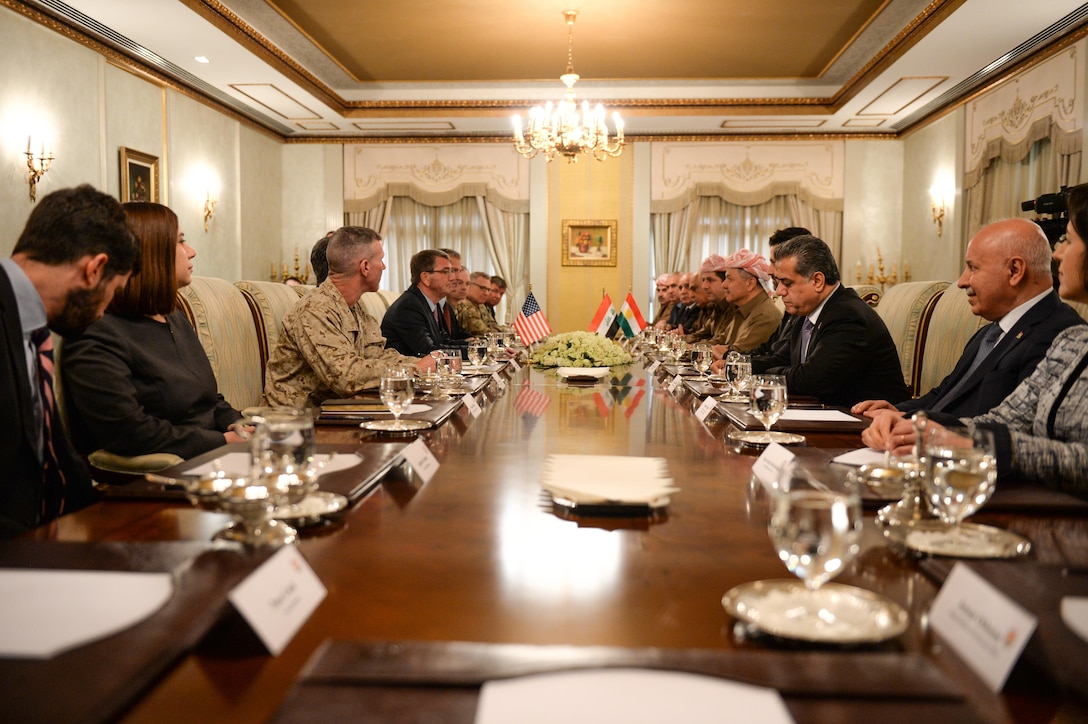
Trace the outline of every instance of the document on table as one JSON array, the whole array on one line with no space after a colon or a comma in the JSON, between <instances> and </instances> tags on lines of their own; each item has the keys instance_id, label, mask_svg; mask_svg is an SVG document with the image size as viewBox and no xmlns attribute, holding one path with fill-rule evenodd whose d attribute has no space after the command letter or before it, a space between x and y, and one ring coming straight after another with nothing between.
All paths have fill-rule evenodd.
<instances>
[{"instance_id":1,"label":"document on table","mask_svg":"<svg viewBox=\"0 0 1088 724\"><path fill-rule=\"evenodd\" d=\"M817 422L857 422L858 418L839 410L788 409L780 416L780 420L804 421Z\"/></svg>"},{"instance_id":2,"label":"document on table","mask_svg":"<svg viewBox=\"0 0 1088 724\"><path fill-rule=\"evenodd\" d=\"M886 452L869 448L861 448L840 455L832 459L832 463L838 463L851 466L872 465L884 463Z\"/></svg>"},{"instance_id":3,"label":"document on table","mask_svg":"<svg viewBox=\"0 0 1088 724\"><path fill-rule=\"evenodd\" d=\"M574 455L553 454L547 457L541 471L541 486L550 493L580 503L612 502L617 503L650 503L662 497L679 491L669 476L666 459L622 456Z\"/></svg>"},{"instance_id":4,"label":"document on table","mask_svg":"<svg viewBox=\"0 0 1088 724\"><path fill-rule=\"evenodd\" d=\"M0 597L4 610L0 620L0 657L25 658L49 658L68 650L103 638L128 628L148 618L166 604L173 594L173 580L171 574L107 571L46 570L2 569L0 573Z\"/></svg>"},{"instance_id":5,"label":"document on table","mask_svg":"<svg viewBox=\"0 0 1088 724\"><path fill-rule=\"evenodd\" d=\"M231 475L243 476L247 475L251 467L252 462L250 452L229 452L207 463L190 468L183 471L184 475L198 476L222 471ZM355 466L362 462L362 458L356 453L335 453L331 455L318 454L314 456L315 461L320 467L318 471L319 476L325 474L342 470Z\"/></svg>"},{"instance_id":6,"label":"document on table","mask_svg":"<svg viewBox=\"0 0 1088 724\"><path fill-rule=\"evenodd\" d=\"M517 721L521 724L587 724L605 721L710 723L756 721L769 724L793 722L781 697L775 690L707 676L671 671L634 669L594 669L543 674L488 682L482 687L477 709L476 724L504 724Z\"/></svg>"}]
</instances>

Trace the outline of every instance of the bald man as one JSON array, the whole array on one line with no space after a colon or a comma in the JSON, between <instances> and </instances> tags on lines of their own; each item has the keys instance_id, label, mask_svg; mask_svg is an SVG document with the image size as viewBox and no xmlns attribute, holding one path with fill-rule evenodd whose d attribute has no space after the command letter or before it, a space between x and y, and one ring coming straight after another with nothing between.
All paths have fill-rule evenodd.
<instances>
[{"instance_id":1,"label":"bald man","mask_svg":"<svg viewBox=\"0 0 1088 724\"><path fill-rule=\"evenodd\" d=\"M1073 325L1085 323L1077 313L1059 299L1052 286L1050 245L1040 227L1027 219L1010 219L986 225L969 242L965 257L965 268L956 285L966 293L973 313L991 322L972 337L952 373L937 387L921 397L892 404L881 400L867 400L854 406L852 411L876 418L889 417L878 424L890 425L900 418L919 410L947 421L984 414L1006 398L1021 381L1031 374L1059 332Z\"/></svg>"}]
</instances>

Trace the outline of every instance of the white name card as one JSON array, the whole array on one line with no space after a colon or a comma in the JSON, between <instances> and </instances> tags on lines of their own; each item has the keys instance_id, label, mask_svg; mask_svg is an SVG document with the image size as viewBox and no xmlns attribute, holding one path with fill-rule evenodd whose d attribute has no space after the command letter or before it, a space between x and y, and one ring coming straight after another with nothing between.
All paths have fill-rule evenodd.
<instances>
[{"instance_id":1,"label":"white name card","mask_svg":"<svg viewBox=\"0 0 1088 724\"><path fill-rule=\"evenodd\" d=\"M462 398L464 406L468 409L473 418L478 418L482 411L480 406L475 398L473 394L465 394Z\"/></svg>"},{"instance_id":2,"label":"white name card","mask_svg":"<svg viewBox=\"0 0 1088 724\"><path fill-rule=\"evenodd\" d=\"M500 390L504 390L506 386L505 379L496 371L491 374L492 379L496 382Z\"/></svg>"},{"instance_id":3,"label":"white name card","mask_svg":"<svg viewBox=\"0 0 1088 724\"><path fill-rule=\"evenodd\" d=\"M929 616L930 624L987 684L995 693L1000 691L1020 654L1028 642L1037 623L1037 619L964 564L957 563L942 586L932 606Z\"/></svg>"},{"instance_id":4,"label":"white name card","mask_svg":"<svg viewBox=\"0 0 1088 724\"><path fill-rule=\"evenodd\" d=\"M701 422L705 422L707 418L716 408L717 404L716 397L708 396L699 407L696 412L697 419Z\"/></svg>"},{"instance_id":5,"label":"white name card","mask_svg":"<svg viewBox=\"0 0 1088 724\"><path fill-rule=\"evenodd\" d=\"M278 655L286 646L326 595L327 591L295 546L287 545L270 558L229 593L228 599L273 656Z\"/></svg>"},{"instance_id":6,"label":"white name card","mask_svg":"<svg viewBox=\"0 0 1088 724\"><path fill-rule=\"evenodd\" d=\"M516 357L511 357L510 362L514 372L520 371L521 367Z\"/></svg>"},{"instance_id":7,"label":"white name card","mask_svg":"<svg viewBox=\"0 0 1088 724\"><path fill-rule=\"evenodd\" d=\"M682 383L682 376L678 373L671 381L668 386L668 391L673 394L679 388Z\"/></svg>"},{"instance_id":8,"label":"white name card","mask_svg":"<svg viewBox=\"0 0 1088 724\"><path fill-rule=\"evenodd\" d=\"M657 371L661 364L661 360L656 360L647 368L647 372L651 373L651 374Z\"/></svg>"},{"instance_id":9,"label":"white name card","mask_svg":"<svg viewBox=\"0 0 1088 724\"><path fill-rule=\"evenodd\" d=\"M439 462L421 438L417 438L414 442L407 446L403 452L404 459L420 478L425 483L429 482L439 467Z\"/></svg>"},{"instance_id":10,"label":"white name card","mask_svg":"<svg viewBox=\"0 0 1088 724\"><path fill-rule=\"evenodd\" d=\"M777 443L771 442L753 464L752 472L769 492L777 492L779 487L778 482L784 468L793 462L796 456L785 447Z\"/></svg>"}]
</instances>

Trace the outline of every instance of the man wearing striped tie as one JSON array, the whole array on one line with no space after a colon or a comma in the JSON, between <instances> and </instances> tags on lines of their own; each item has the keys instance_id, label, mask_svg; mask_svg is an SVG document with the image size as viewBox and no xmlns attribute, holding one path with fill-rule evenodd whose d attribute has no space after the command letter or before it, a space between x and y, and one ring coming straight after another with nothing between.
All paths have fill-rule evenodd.
<instances>
[{"instance_id":1,"label":"man wearing striped tie","mask_svg":"<svg viewBox=\"0 0 1088 724\"><path fill-rule=\"evenodd\" d=\"M94 498L89 473L65 437L53 393L53 349L50 331L73 335L101 317L114 294L139 269L140 247L117 200L86 185L49 194L37 203L9 258L0 260L0 342L6 353L0 356L0 455L0 538L17 534L89 504Z\"/></svg>"}]
</instances>

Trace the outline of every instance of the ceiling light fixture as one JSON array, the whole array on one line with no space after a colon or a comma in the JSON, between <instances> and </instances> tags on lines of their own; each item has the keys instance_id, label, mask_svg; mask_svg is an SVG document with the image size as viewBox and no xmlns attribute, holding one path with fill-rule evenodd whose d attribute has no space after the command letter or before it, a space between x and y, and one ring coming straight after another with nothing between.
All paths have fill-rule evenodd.
<instances>
[{"instance_id":1,"label":"ceiling light fixture","mask_svg":"<svg viewBox=\"0 0 1088 724\"><path fill-rule=\"evenodd\" d=\"M516 114L513 120L515 132L514 148L526 158L532 158L542 152L549 162L560 154L575 163L581 154L590 154L598 160L619 156L624 146L623 123L617 112L612 114L616 131L614 139L609 140L609 131L605 121L605 110L600 103L591 108L587 101L583 101L580 108L575 102L574 84L580 79L573 69L573 27L578 11L569 10L562 12L568 27L568 56L566 73L559 78L567 88L564 99L554 106L550 101L544 106L535 106L530 110L527 130L522 134L522 118Z\"/></svg>"}]
</instances>

